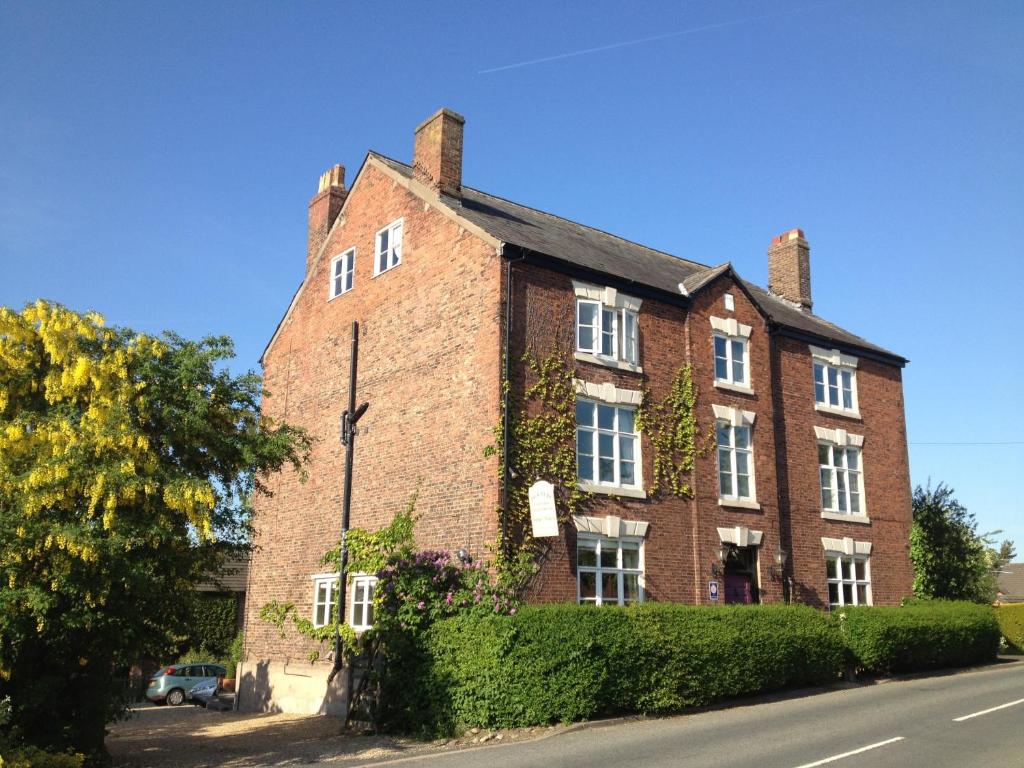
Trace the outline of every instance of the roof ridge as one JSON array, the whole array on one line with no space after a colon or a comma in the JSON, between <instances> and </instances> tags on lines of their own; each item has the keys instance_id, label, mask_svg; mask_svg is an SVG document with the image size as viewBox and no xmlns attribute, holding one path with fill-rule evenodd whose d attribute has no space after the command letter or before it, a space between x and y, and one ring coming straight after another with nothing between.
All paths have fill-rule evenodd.
<instances>
[{"instance_id":1,"label":"roof ridge","mask_svg":"<svg viewBox=\"0 0 1024 768\"><path fill-rule=\"evenodd\" d=\"M593 226L528 205L467 185L462 186L472 191L491 198L503 201L509 204L524 208L548 217L561 220L577 226L586 228L621 241L644 249L656 254L689 264L693 266L704 270L713 268L712 266L667 252ZM406 163L370 149L369 153L388 161L403 166L411 171L412 167Z\"/></svg>"}]
</instances>

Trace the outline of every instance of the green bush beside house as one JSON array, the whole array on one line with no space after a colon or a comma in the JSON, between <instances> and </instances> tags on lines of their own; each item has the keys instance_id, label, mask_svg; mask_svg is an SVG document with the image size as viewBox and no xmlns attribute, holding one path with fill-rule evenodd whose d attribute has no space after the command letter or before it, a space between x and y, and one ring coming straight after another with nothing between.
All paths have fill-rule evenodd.
<instances>
[{"instance_id":1,"label":"green bush beside house","mask_svg":"<svg viewBox=\"0 0 1024 768\"><path fill-rule=\"evenodd\" d=\"M1000 633L993 610L989 606L939 601L897 608L850 608L828 615L804 606L703 607L662 604L637 605L625 608L566 605L525 606L508 616L461 615L437 621L411 642L401 664L385 675L385 726L429 736L447 735L467 726L516 727L586 719L620 713L662 714L733 698L781 689L825 684L838 680L850 666L871 673L903 672L985 662L996 658Z\"/></svg>"},{"instance_id":2,"label":"green bush beside house","mask_svg":"<svg viewBox=\"0 0 1024 768\"><path fill-rule=\"evenodd\" d=\"M850 607L835 611L831 620L840 626L855 663L860 669L877 674L966 666L993 660L998 652L1000 631L994 611L990 606L968 602L935 600L898 607Z\"/></svg>"},{"instance_id":3,"label":"green bush beside house","mask_svg":"<svg viewBox=\"0 0 1024 768\"><path fill-rule=\"evenodd\" d=\"M836 679L844 665L846 651L838 629L815 609L791 606L765 606L717 608L652 604L621 608L597 608L568 605L526 606L511 616L484 617L460 616L435 623L422 637L420 663L415 685L394 686L389 726L430 735L449 733L465 725L512 727L576 720L623 712L663 713L734 697L787 687L820 684Z\"/></svg>"}]
</instances>

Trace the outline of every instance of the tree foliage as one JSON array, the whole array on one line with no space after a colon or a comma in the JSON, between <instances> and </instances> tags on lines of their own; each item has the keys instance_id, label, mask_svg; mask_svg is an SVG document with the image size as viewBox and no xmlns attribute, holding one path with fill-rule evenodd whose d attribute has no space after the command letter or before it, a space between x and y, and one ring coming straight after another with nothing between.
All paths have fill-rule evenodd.
<instances>
[{"instance_id":1,"label":"tree foliage","mask_svg":"<svg viewBox=\"0 0 1024 768\"><path fill-rule=\"evenodd\" d=\"M917 597L992 603L996 595L995 571L1000 557L1013 556L1013 543L1005 540L998 551L990 548L992 534L978 535L975 517L955 498L953 489L941 483L934 488L917 486L913 495L913 521L910 537L910 556L915 572L913 591Z\"/></svg>"},{"instance_id":2,"label":"tree foliage","mask_svg":"<svg viewBox=\"0 0 1024 768\"><path fill-rule=\"evenodd\" d=\"M13 725L28 742L60 749L71 746L93 756L101 753L105 724L123 711L112 670L146 655L162 656L180 639L194 583L231 548L245 543L249 525L245 510L252 493L266 492L258 477L289 464L300 470L310 443L304 432L260 415L261 379L255 373L233 376L223 364L234 355L230 339L216 336L193 342L169 333L159 338L105 325L102 317L41 301L17 311L0 307L0 697L11 696Z\"/></svg>"}]
</instances>

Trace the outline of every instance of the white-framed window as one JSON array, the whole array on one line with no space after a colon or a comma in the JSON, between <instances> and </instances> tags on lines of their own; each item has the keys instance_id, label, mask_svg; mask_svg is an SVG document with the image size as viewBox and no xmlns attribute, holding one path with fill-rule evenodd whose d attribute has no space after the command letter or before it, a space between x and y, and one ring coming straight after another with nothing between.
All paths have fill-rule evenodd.
<instances>
[{"instance_id":1,"label":"white-framed window","mask_svg":"<svg viewBox=\"0 0 1024 768\"><path fill-rule=\"evenodd\" d=\"M818 447L822 511L826 512L861 516L866 515L863 491L863 476L861 460L861 448L853 445L840 445L819 440Z\"/></svg>"},{"instance_id":2,"label":"white-framed window","mask_svg":"<svg viewBox=\"0 0 1024 768\"><path fill-rule=\"evenodd\" d=\"M712 316L710 320L713 331L712 335L714 362L714 382L716 386L728 389L738 389L746 392L750 392L751 382L749 355L749 341L752 331L752 327L738 322L735 318L721 318Z\"/></svg>"},{"instance_id":3,"label":"white-framed window","mask_svg":"<svg viewBox=\"0 0 1024 768\"><path fill-rule=\"evenodd\" d=\"M715 380L749 388L750 381L747 348L748 342L746 338L729 336L719 333L714 333Z\"/></svg>"},{"instance_id":4,"label":"white-framed window","mask_svg":"<svg viewBox=\"0 0 1024 768\"><path fill-rule=\"evenodd\" d=\"M313 577L314 590L313 611L312 621L315 627L321 627L326 626L334 622L337 599L338 574L319 574Z\"/></svg>"},{"instance_id":5,"label":"white-framed window","mask_svg":"<svg viewBox=\"0 0 1024 768\"><path fill-rule=\"evenodd\" d=\"M351 248L339 255L334 257L331 262L331 278L329 298L334 298L353 289L354 281L354 270L355 248Z\"/></svg>"},{"instance_id":6,"label":"white-framed window","mask_svg":"<svg viewBox=\"0 0 1024 768\"><path fill-rule=\"evenodd\" d=\"M756 500L752 453L752 434L750 424L732 424L720 418L716 423L716 437L718 456L719 494L720 499L752 501Z\"/></svg>"},{"instance_id":7,"label":"white-framed window","mask_svg":"<svg viewBox=\"0 0 1024 768\"><path fill-rule=\"evenodd\" d=\"M349 617L349 623L356 631L362 631L371 628L374 622L374 595L378 577L365 574L352 575L351 606Z\"/></svg>"},{"instance_id":8,"label":"white-framed window","mask_svg":"<svg viewBox=\"0 0 1024 768\"><path fill-rule=\"evenodd\" d=\"M821 411L838 413L844 415L859 417L859 408L856 382L857 358L841 353L837 350L827 350L811 346L814 386L815 408Z\"/></svg>"},{"instance_id":9,"label":"white-framed window","mask_svg":"<svg viewBox=\"0 0 1024 768\"><path fill-rule=\"evenodd\" d=\"M638 362L638 318L636 312L628 308L610 307L598 300L578 298L576 306L576 351L611 360L620 360L635 366Z\"/></svg>"},{"instance_id":10,"label":"white-framed window","mask_svg":"<svg viewBox=\"0 0 1024 768\"><path fill-rule=\"evenodd\" d=\"M828 591L829 609L850 605L872 605L870 579L869 558L865 556L849 555L834 553L826 553L826 564Z\"/></svg>"},{"instance_id":11,"label":"white-framed window","mask_svg":"<svg viewBox=\"0 0 1024 768\"><path fill-rule=\"evenodd\" d=\"M640 487L640 441L635 425L635 408L613 405L577 397L576 408L578 477L580 481L603 486L636 489Z\"/></svg>"},{"instance_id":12,"label":"white-framed window","mask_svg":"<svg viewBox=\"0 0 1024 768\"><path fill-rule=\"evenodd\" d=\"M643 601L644 573L642 539L615 538L592 534L581 534L577 538L577 560L578 602L599 605L624 605Z\"/></svg>"},{"instance_id":13,"label":"white-framed window","mask_svg":"<svg viewBox=\"0 0 1024 768\"><path fill-rule=\"evenodd\" d=\"M401 264L404 219L398 219L376 233L376 244L374 266L374 276L378 275Z\"/></svg>"}]
</instances>

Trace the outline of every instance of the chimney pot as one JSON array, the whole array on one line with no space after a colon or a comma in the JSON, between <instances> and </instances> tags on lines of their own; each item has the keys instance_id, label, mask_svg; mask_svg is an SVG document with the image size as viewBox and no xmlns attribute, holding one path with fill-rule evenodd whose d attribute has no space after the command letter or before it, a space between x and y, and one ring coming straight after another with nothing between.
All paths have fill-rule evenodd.
<instances>
[{"instance_id":1,"label":"chimney pot","mask_svg":"<svg viewBox=\"0 0 1024 768\"><path fill-rule=\"evenodd\" d=\"M307 271L312 267L312 263L326 239L330 230L342 208L348 193L345 187L345 167L337 163L319 177L318 190L309 203L308 220Z\"/></svg>"},{"instance_id":2,"label":"chimney pot","mask_svg":"<svg viewBox=\"0 0 1024 768\"><path fill-rule=\"evenodd\" d=\"M413 166L415 178L440 193L453 197L461 197L461 186L464 126L465 117L443 107L420 124L415 131Z\"/></svg>"},{"instance_id":3,"label":"chimney pot","mask_svg":"<svg viewBox=\"0 0 1024 768\"><path fill-rule=\"evenodd\" d=\"M772 239L768 251L768 288L771 293L799 306L801 310L810 312L812 306L809 253L810 249L802 229L791 229Z\"/></svg>"}]
</instances>

